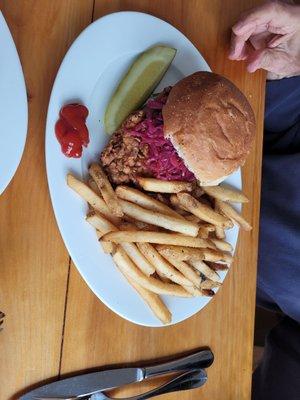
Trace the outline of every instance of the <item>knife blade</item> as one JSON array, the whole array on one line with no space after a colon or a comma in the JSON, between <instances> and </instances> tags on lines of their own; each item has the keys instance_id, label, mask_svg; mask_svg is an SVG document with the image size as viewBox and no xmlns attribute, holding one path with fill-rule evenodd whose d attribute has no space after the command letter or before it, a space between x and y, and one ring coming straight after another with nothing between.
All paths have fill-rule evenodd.
<instances>
[{"instance_id":1,"label":"knife blade","mask_svg":"<svg viewBox=\"0 0 300 400\"><path fill-rule=\"evenodd\" d=\"M105 370L76 376L51 383L36 389L22 396L19 400L32 400L36 398L64 398L80 396L87 396L99 392L122 386L126 384L139 382L150 377L154 377L175 372L187 371L189 370L209 367L212 363L214 359L213 353L209 349L205 349L180 357L174 358L165 362L143 367L135 367L118 368L110 370Z\"/></svg>"},{"instance_id":2,"label":"knife blade","mask_svg":"<svg viewBox=\"0 0 300 400\"><path fill-rule=\"evenodd\" d=\"M59 398L91 395L97 392L107 390L124 385L129 383L138 382L144 379L144 372L142 368L120 368L118 369L108 370L91 373L80 375L54 382L38 388L20 397L20 400L32 400L39 397L55 397Z\"/></svg>"}]
</instances>

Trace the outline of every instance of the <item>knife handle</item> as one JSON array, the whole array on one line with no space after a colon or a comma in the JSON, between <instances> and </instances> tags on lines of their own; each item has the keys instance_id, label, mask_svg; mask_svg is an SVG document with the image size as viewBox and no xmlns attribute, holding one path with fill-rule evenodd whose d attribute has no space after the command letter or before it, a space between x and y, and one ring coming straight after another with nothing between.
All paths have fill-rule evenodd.
<instances>
[{"instance_id":1,"label":"knife handle","mask_svg":"<svg viewBox=\"0 0 300 400\"><path fill-rule=\"evenodd\" d=\"M202 350L195 353L182 357L163 363L143 368L144 372L144 379L157 376L163 375L168 373L185 371L193 369L197 369L209 367L213 363L214 357L213 353L209 350Z\"/></svg>"}]
</instances>

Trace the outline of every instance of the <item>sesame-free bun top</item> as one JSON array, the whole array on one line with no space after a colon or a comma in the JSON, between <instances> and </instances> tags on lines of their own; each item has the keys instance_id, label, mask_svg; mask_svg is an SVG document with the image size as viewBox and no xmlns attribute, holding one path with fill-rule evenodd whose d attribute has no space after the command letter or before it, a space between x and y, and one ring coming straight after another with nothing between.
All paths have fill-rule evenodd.
<instances>
[{"instance_id":1,"label":"sesame-free bun top","mask_svg":"<svg viewBox=\"0 0 300 400\"><path fill-rule=\"evenodd\" d=\"M189 170L193 173L202 185L215 185L219 183L244 163L251 148L255 133L255 119L252 108L244 95L232 82L217 74L208 72L196 72L180 81L172 88L162 112L164 121L164 136L170 139L173 145Z\"/></svg>"}]
</instances>

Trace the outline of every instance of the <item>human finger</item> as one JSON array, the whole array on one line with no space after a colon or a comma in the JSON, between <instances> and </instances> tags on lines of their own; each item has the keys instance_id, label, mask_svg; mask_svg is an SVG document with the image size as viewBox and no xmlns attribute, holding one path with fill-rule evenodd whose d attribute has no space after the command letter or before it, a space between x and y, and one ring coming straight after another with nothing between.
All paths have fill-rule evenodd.
<instances>
[{"instance_id":1,"label":"human finger","mask_svg":"<svg viewBox=\"0 0 300 400\"><path fill-rule=\"evenodd\" d=\"M280 49L261 49L263 50L258 50L252 53L250 57L249 56L249 61L246 69L250 72L254 72L261 68L279 75L288 73L290 69L289 64L290 61L288 56L285 52Z\"/></svg>"}]
</instances>

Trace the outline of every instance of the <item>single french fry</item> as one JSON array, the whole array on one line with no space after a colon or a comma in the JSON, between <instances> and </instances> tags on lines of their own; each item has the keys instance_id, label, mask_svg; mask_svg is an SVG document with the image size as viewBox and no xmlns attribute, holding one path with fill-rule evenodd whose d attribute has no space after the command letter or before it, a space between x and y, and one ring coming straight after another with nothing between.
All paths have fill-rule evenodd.
<instances>
[{"instance_id":1,"label":"single french fry","mask_svg":"<svg viewBox=\"0 0 300 400\"><path fill-rule=\"evenodd\" d=\"M179 200L180 204L181 204L192 213L204 221L208 222L214 225L219 226L223 228L232 226L231 220L215 212L212 208L207 205L203 204L187 193L178 193L177 196Z\"/></svg>"},{"instance_id":2,"label":"single french fry","mask_svg":"<svg viewBox=\"0 0 300 400\"><path fill-rule=\"evenodd\" d=\"M111 253L116 249L115 245L111 242L107 241L103 241L102 236L107 233L113 231L117 230L117 227L109 221L105 219L102 215L95 211L91 211L87 214L86 221L93 226L96 230L97 236L100 243L105 253Z\"/></svg>"},{"instance_id":3,"label":"single french fry","mask_svg":"<svg viewBox=\"0 0 300 400\"><path fill-rule=\"evenodd\" d=\"M163 214L155 211L145 209L133 203L120 199L120 202L123 212L130 217L134 218L140 221L150 224L159 226L169 230L182 233L186 235L196 237L199 229L197 225L191 222L168 215Z\"/></svg>"},{"instance_id":4,"label":"single french fry","mask_svg":"<svg viewBox=\"0 0 300 400\"><path fill-rule=\"evenodd\" d=\"M231 244L223 240L212 238L210 238L210 241L214 243L217 249L224 251L229 252L233 251L233 248Z\"/></svg>"},{"instance_id":5,"label":"single french fry","mask_svg":"<svg viewBox=\"0 0 300 400\"><path fill-rule=\"evenodd\" d=\"M199 260L209 261L216 262L221 261L230 264L234 258L231 255L223 252L211 249L203 249L193 248L180 246L160 245L155 246L159 252L165 257L171 256L180 261Z\"/></svg>"},{"instance_id":6,"label":"single french fry","mask_svg":"<svg viewBox=\"0 0 300 400\"><path fill-rule=\"evenodd\" d=\"M187 292L188 292L194 296L195 297L202 296L204 295L202 291L198 288L194 286L183 286Z\"/></svg>"},{"instance_id":7,"label":"single french fry","mask_svg":"<svg viewBox=\"0 0 300 400\"><path fill-rule=\"evenodd\" d=\"M99 196L102 198L101 192L100 191L97 185L93 179L93 178L90 177L88 180L88 184L91 189Z\"/></svg>"},{"instance_id":8,"label":"single french fry","mask_svg":"<svg viewBox=\"0 0 300 400\"><path fill-rule=\"evenodd\" d=\"M134 280L128 275L124 275L130 284L137 292L141 297L148 305L156 317L164 324L169 324L172 319L172 315L160 297L156 294L148 290L141 286Z\"/></svg>"},{"instance_id":9,"label":"single french fry","mask_svg":"<svg viewBox=\"0 0 300 400\"><path fill-rule=\"evenodd\" d=\"M236 189L234 189L228 186L223 185L221 186L207 186L202 188L207 194L216 199L224 201L228 201L240 203L245 203L249 202L249 199L240 191Z\"/></svg>"},{"instance_id":10,"label":"single french fry","mask_svg":"<svg viewBox=\"0 0 300 400\"><path fill-rule=\"evenodd\" d=\"M219 239L225 239L225 237L226 237L224 228L218 227L216 225L215 234L216 238ZM221 213L216 202L215 203L215 210L217 213Z\"/></svg>"},{"instance_id":11,"label":"single french fry","mask_svg":"<svg viewBox=\"0 0 300 400\"><path fill-rule=\"evenodd\" d=\"M112 213L114 215L118 217L123 217L123 212L118 200L118 198L111 185L106 175L99 164L95 163L92 163L89 168L89 173L94 180L98 187L100 191L107 206Z\"/></svg>"},{"instance_id":12,"label":"single french fry","mask_svg":"<svg viewBox=\"0 0 300 400\"><path fill-rule=\"evenodd\" d=\"M221 281L220 276L205 263L203 261L199 260L192 260L192 259L188 261L192 266L200 272L206 277L213 281L218 282L220 283Z\"/></svg>"},{"instance_id":13,"label":"single french fry","mask_svg":"<svg viewBox=\"0 0 300 400\"><path fill-rule=\"evenodd\" d=\"M172 284L164 283L152 277L148 277L141 272L131 260L126 253L122 248L118 248L118 249L113 255L114 261L123 274L127 275L141 286L157 294L162 294L181 297L191 297L191 294L187 292L184 288L176 284Z\"/></svg>"},{"instance_id":14,"label":"single french fry","mask_svg":"<svg viewBox=\"0 0 300 400\"><path fill-rule=\"evenodd\" d=\"M193 286L192 282L187 279L168 262L164 259L154 247L148 243L137 243L138 247L142 253L148 260L151 264L155 266L156 271L172 281L180 285L185 287L189 286Z\"/></svg>"},{"instance_id":15,"label":"single french fry","mask_svg":"<svg viewBox=\"0 0 300 400\"><path fill-rule=\"evenodd\" d=\"M104 233L98 230L96 230L97 237L100 244L102 248L104 253L108 254L112 254L116 249L116 245L114 243L110 242L106 242L102 240L101 239Z\"/></svg>"},{"instance_id":16,"label":"single french fry","mask_svg":"<svg viewBox=\"0 0 300 400\"><path fill-rule=\"evenodd\" d=\"M172 209L165 204L148 195L144 193L139 190L125 186L118 186L116 189L116 193L119 198L125 200L129 201L138 205L144 208L154 211L158 211L164 214L168 215L172 215L178 218L183 218Z\"/></svg>"},{"instance_id":17,"label":"single french fry","mask_svg":"<svg viewBox=\"0 0 300 400\"><path fill-rule=\"evenodd\" d=\"M131 230L133 229L126 228L126 223L129 227L131 225L133 228L134 231L137 228L141 230L155 230L155 229L159 230L160 228L156 226L149 224L145 222L139 221L134 218L130 217L127 215L125 215L122 222L117 226L121 229L119 230L123 230L122 227L123 226L125 227L124 230Z\"/></svg>"},{"instance_id":18,"label":"single french fry","mask_svg":"<svg viewBox=\"0 0 300 400\"><path fill-rule=\"evenodd\" d=\"M202 249L203 256L203 260L205 261L218 262L223 262L227 264L231 264L233 260L233 257L229 254L225 252L218 250L206 249Z\"/></svg>"},{"instance_id":19,"label":"single french fry","mask_svg":"<svg viewBox=\"0 0 300 400\"><path fill-rule=\"evenodd\" d=\"M170 264L171 264L176 268L188 279L196 286L194 287L200 288L201 282L200 276L195 271L190 265L183 261L179 261L172 257L163 256L165 257Z\"/></svg>"},{"instance_id":20,"label":"single french fry","mask_svg":"<svg viewBox=\"0 0 300 400\"><path fill-rule=\"evenodd\" d=\"M120 245L125 251L130 258L135 264L138 268L148 276L152 275L155 271L155 269L151 263L147 260L134 243L121 243Z\"/></svg>"},{"instance_id":21,"label":"single french fry","mask_svg":"<svg viewBox=\"0 0 300 400\"><path fill-rule=\"evenodd\" d=\"M216 200L216 204L219 210L225 215L229 218L236 222L241 228L249 232L252 228L252 226L244 219L240 213L239 213L229 204L220 200Z\"/></svg>"},{"instance_id":22,"label":"single french fry","mask_svg":"<svg viewBox=\"0 0 300 400\"><path fill-rule=\"evenodd\" d=\"M220 282L213 281L209 279L205 279L205 280L201 282L200 287L203 290L207 289L211 289L222 286Z\"/></svg>"},{"instance_id":23,"label":"single french fry","mask_svg":"<svg viewBox=\"0 0 300 400\"><path fill-rule=\"evenodd\" d=\"M117 225L120 221L120 219L112 215L106 204L103 199L99 196L87 185L70 174L67 174L67 182L68 186L76 192L79 196L90 204L94 210L98 211L112 222Z\"/></svg>"},{"instance_id":24,"label":"single french fry","mask_svg":"<svg viewBox=\"0 0 300 400\"><path fill-rule=\"evenodd\" d=\"M116 242L114 243L131 242L162 244L179 245L183 246L199 248L211 248L215 249L217 247L211 242L214 240L205 240L200 238L196 238L175 233L171 233L152 231L139 231L137 230L133 231L123 230L125 231L112 232L105 234L102 240Z\"/></svg>"},{"instance_id":25,"label":"single french fry","mask_svg":"<svg viewBox=\"0 0 300 400\"><path fill-rule=\"evenodd\" d=\"M116 226L102 216L102 215L95 211L91 211L87 214L86 219L86 221L91 224L94 228L98 230L104 234L114 231L117 231L118 229Z\"/></svg>"},{"instance_id":26,"label":"single french fry","mask_svg":"<svg viewBox=\"0 0 300 400\"><path fill-rule=\"evenodd\" d=\"M193 184L188 182L180 181L165 181L157 179L151 178L138 177L137 180L138 183L144 190L159 193L178 193L184 191L190 192L193 188Z\"/></svg>"}]
</instances>

